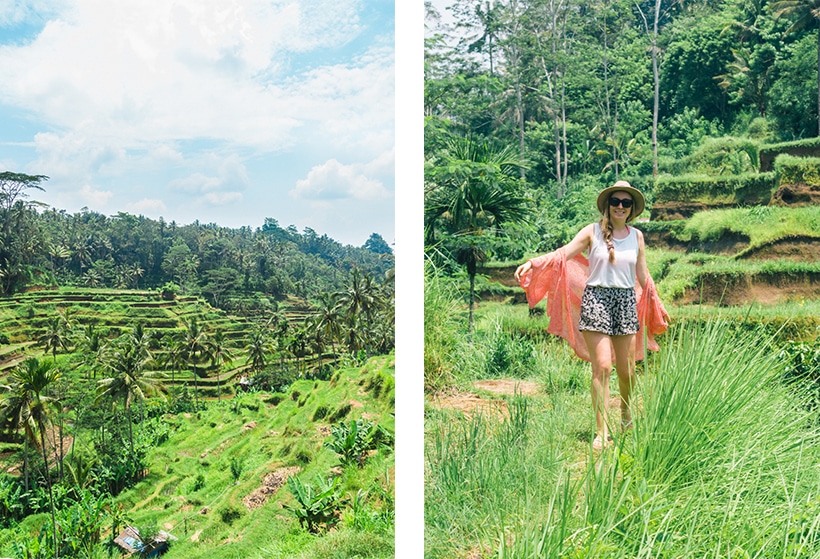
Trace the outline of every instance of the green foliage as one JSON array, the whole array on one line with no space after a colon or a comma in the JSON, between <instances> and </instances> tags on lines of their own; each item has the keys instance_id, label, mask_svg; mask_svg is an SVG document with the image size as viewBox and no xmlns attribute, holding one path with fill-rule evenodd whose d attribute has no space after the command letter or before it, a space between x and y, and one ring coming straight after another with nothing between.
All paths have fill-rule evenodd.
<instances>
[{"instance_id":1,"label":"green foliage","mask_svg":"<svg viewBox=\"0 0 820 559\"><path fill-rule=\"evenodd\" d=\"M660 177L655 188L655 198L657 202L678 201L713 203L732 203L737 204L768 203L777 185L777 174L773 173L750 173L738 175L716 176L694 175L686 175L675 177Z\"/></svg>"},{"instance_id":2,"label":"green foliage","mask_svg":"<svg viewBox=\"0 0 820 559\"><path fill-rule=\"evenodd\" d=\"M820 337L816 337L813 343L807 342L792 342L785 345L778 355L778 361L783 363L782 376L785 383L794 387L796 392L806 398L806 403L811 410L820 405Z\"/></svg>"},{"instance_id":3,"label":"green foliage","mask_svg":"<svg viewBox=\"0 0 820 559\"><path fill-rule=\"evenodd\" d=\"M759 143L750 139L726 136L718 138L706 138L693 153L685 157L666 161L660 170L675 175L739 175L758 172L758 155Z\"/></svg>"},{"instance_id":4,"label":"green foliage","mask_svg":"<svg viewBox=\"0 0 820 559\"><path fill-rule=\"evenodd\" d=\"M237 455L229 457L229 466L232 477L235 483L237 482L241 476L245 468L245 456L235 456Z\"/></svg>"},{"instance_id":5,"label":"green foliage","mask_svg":"<svg viewBox=\"0 0 820 559\"><path fill-rule=\"evenodd\" d=\"M219 510L219 515L221 520L224 524L231 525L236 521L241 518L242 514L243 514L241 509L235 506L231 505L227 505Z\"/></svg>"},{"instance_id":6,"label":"green foliage","mask_svg":"<svg viewBox=\"0 0 820 559\"><path fill-rule=\"evenodd\" d=\"M796 157L785 154L780 154L775 160L774 167L779 179L780 184L801 184L812 187L816 187L820 186L820 157Z\"/></svg>"},{"instance_id":7,"label":"green foliage","mask_svg":"<svg viewBox=\"0 0 820 559\"><path fill-rule=\"evenodd\" d=\"M346 501L341 494L339 487L339 478L326 478L317 474L315 484L305 483L297 476L288 477L288 486L296 502L295 506L284 504L285 508L293 512L302 527L313 533L318 533L333 526L338 523L340 511Z\"/></svg>"},{"instance_id":8,"label":"green foliage","mask_svg":"<svg viewBox=\"0 0 820 559\"><path fill-rule=\"evenodd\" d=\"M354 464L360 468L364 466L365 459L368 452L377 448L384 442L389 442L391 436L381 427L374 422L363 419L349 421L349 425L344 423L335 424L331 428L332 440L325 442L324 446L339 455L341 466L346 467Z\"/></svg>"}]
</instances>

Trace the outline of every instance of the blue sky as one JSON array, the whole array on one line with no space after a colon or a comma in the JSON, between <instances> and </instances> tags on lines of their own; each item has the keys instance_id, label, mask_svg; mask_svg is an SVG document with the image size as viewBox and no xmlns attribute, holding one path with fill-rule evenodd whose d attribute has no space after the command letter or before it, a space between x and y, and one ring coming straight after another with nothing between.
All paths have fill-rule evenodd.
<instances>
[{"instance_id":1,"label":"blue sky","mask_svg":"<svg viewBox=\"0 0 820 559\"><path fill-rule=\"evenodd\" d=\"M177 0L173 2L136 0L3 0L0 7L0 169L51 177L33 198L73 213L84 207L109 215L124 211L183 224L196 220L231 227L260 227L267 216L278 220L282 226L310 227L345 244L362 245L373 231L394 243L395 85L394 0Z\"/></svg>"}]
</instances>

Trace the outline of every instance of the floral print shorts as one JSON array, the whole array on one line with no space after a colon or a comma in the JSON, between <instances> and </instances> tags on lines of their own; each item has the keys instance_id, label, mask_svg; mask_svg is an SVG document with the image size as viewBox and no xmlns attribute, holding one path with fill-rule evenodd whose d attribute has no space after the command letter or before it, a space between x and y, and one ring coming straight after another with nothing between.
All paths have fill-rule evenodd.
<instances>
[{"instance_id":1,"label":"floral print shorts","mask_svg":"<svg viewBox=\"0 0 820 559\"><path fill-rule=\"evenodd\" d=\"M582 331L597 331L611 336L634 334L638 332L639 326L637 314L637 302L634 288L613 288L597 286L586 286L582 298L579 328Z\"/></svg>"}]
</instances>

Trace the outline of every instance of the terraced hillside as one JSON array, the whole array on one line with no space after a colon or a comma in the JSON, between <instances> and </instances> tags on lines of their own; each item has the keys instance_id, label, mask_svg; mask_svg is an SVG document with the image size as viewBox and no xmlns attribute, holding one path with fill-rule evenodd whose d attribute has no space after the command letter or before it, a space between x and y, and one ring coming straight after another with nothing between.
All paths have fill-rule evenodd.
<instances>
[{"instance_id":1,"label":"terraced hillside","mask_svg":"<svg viewBox=\"0 0 820 559\"><path fill-rule=\"evenodd\" d=\"M244 350L252 323L247 319L228 315L223 311L212 307L201 298L180 295L172 300L163 300L158 291L62 288L33 290L0 300L0 363L0 379L4 378L4 373L28 357L40 357L48 353L44 345L37 343L38 337L46 331L51 321L60 316L69 318L76 331L92 324L105 340L111 340L140 324L156 340L161 340L168 335L183 332L190 319L195 319L204 332L212 334L218 330L222 331L228 349L236 356L228 366L228 371L218 379L212 370L205 366L201 368L198 388L205 395L216 396L217 383L232 385L245 368ZM279 304L280 314L292 325L301 325L309 314L309 305L301 299L290 297ZM171 386L194 381L190 371L176 372L162 368L166 351L159 343L154 352L154 367L158 367L167 375L166 383Z\"/></svg>"},{"instance_id":2,"label":"terraced hillside","mask_svg":"<svg viewBox=\"0 0 820 559\"><path fill-rule=\"evenodd\" d=\"M328 380L299 380L280 393L256 392L237 394L235 398L212 402L197 413L164 414L135 424L134 431L153 443L145 459L144 477L136 484L105 503L139 529L164 530L175 538L165 556L169 559L355 557L384 559L394 556L393 531L395 468L393 441L395 430L395 360L393 355L373 357L360 367L338 368ZM329 444L338 438L335 431L356 421L376 424L386 432L351 465ZM16 557L15 544L23 543L34 550L40 529L50 527L48 512L40 512L19 523L0 523L0 557ZM307 486L315 487L318 480L334 479L333 499L326 496L312 504L323 509L304 509L287 480L295 476ZM105 551L104 545L115 537L109 507L98 513L99 526L92 536L99 542L92 557L121 556L116 545ZM317 534L302 528L296 511L329 512ZM19 472L19 455L0 445L0 472ZM80 506L66 501L64 516L87 514ZM79 446L90 444L92 436L84 432L77 438Z\"/></svg>"},{"instance_id":3,"label":"terraced hillside","mask_svg":"<svg viewBox=\"0 0 820 559\"><path fill-rule=\"evenodd\" d=\"M673 317L692 317L701 306L719 307L722 313L735 313L740 317L772 322L775 327L788 323L790 336L814 340L820 322L820 206L793 208L759 206L702 212L690 218L672 221L638 223L637 227L644 231L647 243L647 262L662 299L666 302ZM489 264L478 271L487 277L480 292L482 300L506 301L513 304L526 304L524 294L512 276L519 262Z\"/></svg>"}]
</instances>

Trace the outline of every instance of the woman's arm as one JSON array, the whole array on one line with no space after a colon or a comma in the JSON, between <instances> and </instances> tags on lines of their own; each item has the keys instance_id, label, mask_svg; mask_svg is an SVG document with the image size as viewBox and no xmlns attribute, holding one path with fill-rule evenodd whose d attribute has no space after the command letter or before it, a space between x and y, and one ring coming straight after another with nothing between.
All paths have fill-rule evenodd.
<instances>
[{"instance_id":1,"label":"woman's arm","mask_svg":"<svg viewBox=\"0 0 820 559\"><path fill-rule=\"evenodd\" d=\"M594 224L590 224L582 229L568 244L564 246L565 254L567 260L570 260L583 252L588 251L591 246L594 232Z\"/></svg>"},{"instance_id":2,"label":"woman's arm","mask_svg":"<svg viewBox=\"0 0 820 559\"><path fill-rule=\"evenodd\" d=\"M590 224L582 229L568 244L563 247L567 261L571 259L585 251L587 251L591 245L592 237L594 230L594 224ZM532 261L528 261L518 267L514 273L514 277L519 280L521 276L532 268Z\"/></svg>"},{"instance_id":3,"label":"woman's arm","mask_svg":"<svg viewBox=\"0 0 820 559\"><path fill-rule=\"evenodd\" d=\"M636 273L638 282L643 290L646 286L647 279L649 274L645 255L645 243L643 234L640 230L636 229L638 237L638 256L636 266Z\"/></svg>"}]
</instances>

